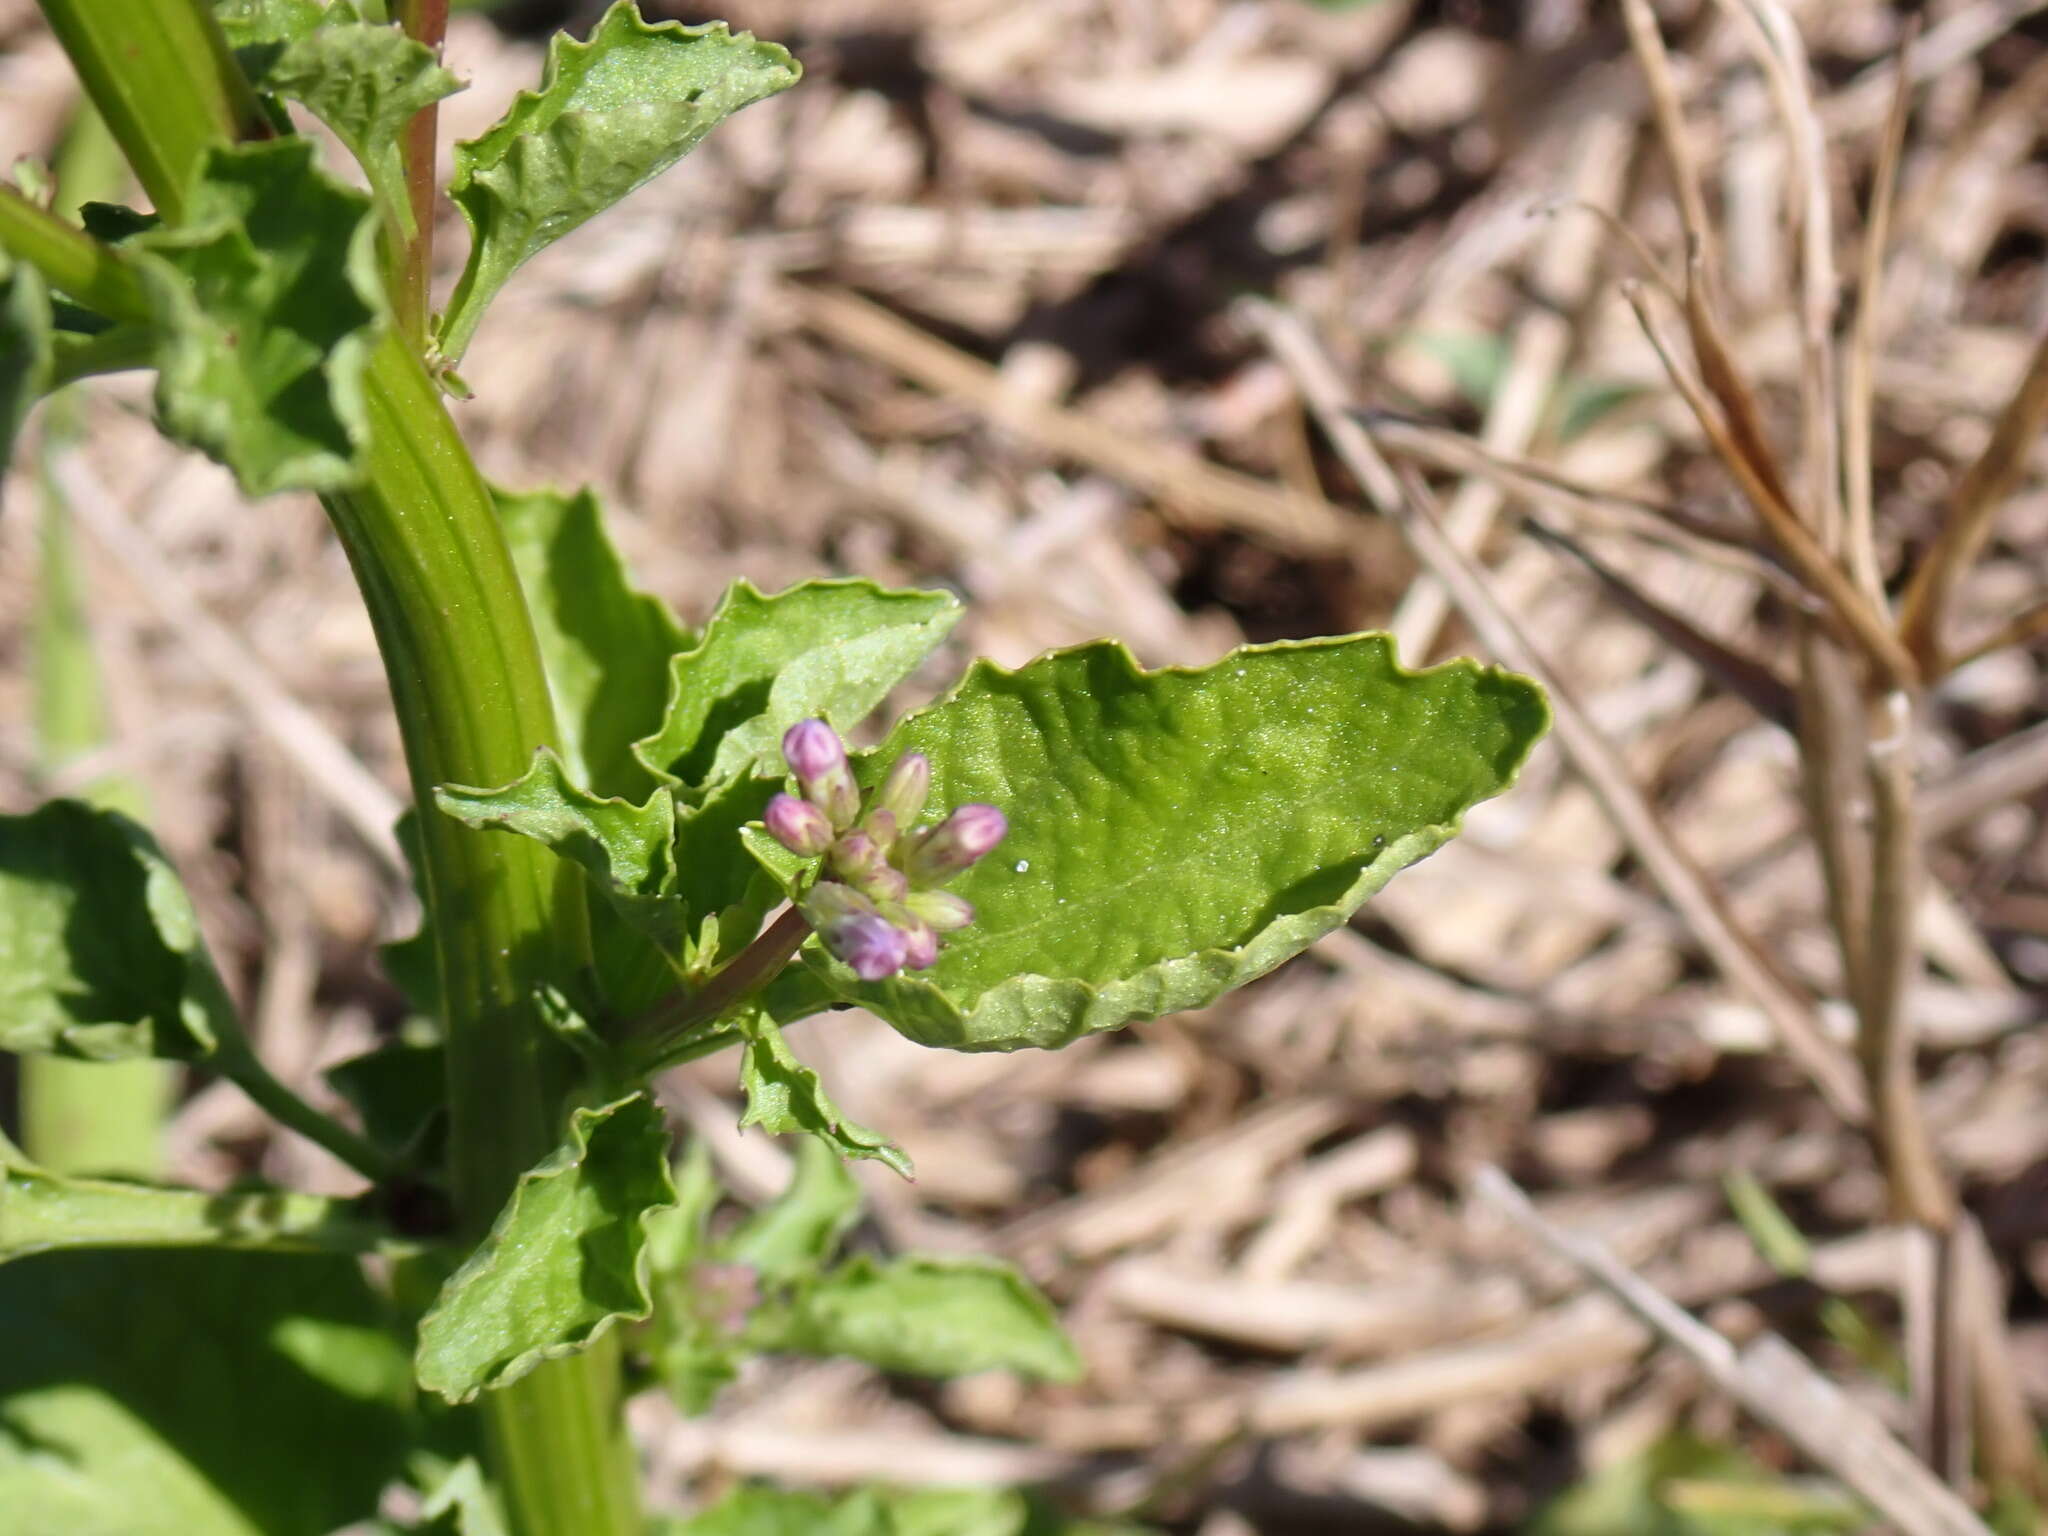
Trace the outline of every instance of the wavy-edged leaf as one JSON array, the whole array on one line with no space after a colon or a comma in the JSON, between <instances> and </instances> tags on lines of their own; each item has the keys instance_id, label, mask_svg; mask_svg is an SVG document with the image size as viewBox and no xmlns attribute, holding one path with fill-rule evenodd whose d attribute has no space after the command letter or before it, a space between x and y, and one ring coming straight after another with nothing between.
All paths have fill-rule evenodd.
<instances>
[{"instance_id":1,"label":"wavy-edged leaf","mask_svg":"<svg viewBox=\"0 0 2048 1536\"><path fill-rule=\"evenodd\" d=\"M968 1050L1058 1046L1081 1035L1203 1004L1281 963L1339 925L1395 873L1447 841L1469 807L1506 789L1547 722L1547 705L1533 682L1466 661L1414 673L1397 666L1388 637L1370 635L1242 648L1210 667L1142 672L1120 644L1096 644L1047 655L1014 672L981 662L945 700L905 720L859 769L869 783L903 751L920 750L933 760L935 804L992 801L1011 816L1009 838L953 887L977 906L977 922L948 938L935 969L867 984L812 945L764 998L783 1021L837 1001L865 1006L920 1043ZM795 866L758 835L748 846L786 881Z\"/></svg>"},{"instance_id":2,"label":"wavy-edged leaf","mask_svg":"<svg viewBox=\"0 0 2048 1536\"><path fill-rule=\"evenodd\" d=\"M279 22L283 37L262 40L240 49L239 59L252 84L261 91L300 102L332 131L363 169L378 202L399 238L410 238L413 223L401 149L401 138L416 112L462 89L462 83L440 64L434 52L395 27L356 21L351 10L345 19L331 19L324 25L304 26L302 15L285 15Z\"/></svg>"},{"instance_id":3,"label":"wavy-edged leaf","mask_svg":"<svg viewBox=\"0 0 2048 1536\"><path fill-rule=\"evenodd\" d=\"M906 1179L912 1176L911 1163L902 1150L880 1135L845 1118L823 1088L818 1074L795 1058L777 1026L763 1015L751 1014L740 1021L745 1038L740 1080L748 1104L740 1122L741 1129L754 1124L774 1135L804 1133L826 1140L842 1157L878 1160Z\"/></svg>"},{"instance_id":4,"label":"wavy-edged leaf","mask_svg":"<svg viewBox=\"0 0 2048 1536\"><path fill-rule=\"evenodd\" d=\"M645 1095L635 1095L600 1108L575 1110L563 1145L524 1175L483 1243L448 1280L420 1324L415 1369L420 1385L455 1403L519 1379L546 1360L577 1353L616 1321L646 1319L651 1306L645 1253L647 1217L675 1200L668 1160L668 1136L659 1111Z\"/></svg>"},{"instance_id":5,"label":"wavy-edged leaf","mask_svg":"<svg viewBox=\"0 0 2048 1536\"><path fill-rule=\"evenodd\" d=\"M5 471L11 459L12 446L30 408L50 386L53 357L51 296L41 275L25 263L12 261L0 252L0 473Z\"/></svg>"},{"instance_id":6,"label":"wavy-edged leaf","mask_svg":"<svg viewBox=\"0 0 2048 1536\"><path fill-rule=\"evenodd\" d=\"M213 1251L163 1252L89 1251L45 1254L0 1267L0 1317L7 1318L7 1344L0 1354L0 1521L10 1531L68 1536L320 1536L374 1513L381 1488L397 1474L416 1431L406 1355L354 1259Z\"/></svg>"},{"instance_id":7,"label":"wavy-edged leaf","mask_svg":"<svg viewBox=\"0 0 2048 1536\"><path fill-rule=\"evenodd\" d=\"M949 593L886 589L863 579L806 582L767 596L742 579L728 590L696 647L672 658L666 715L659 729L633 749L643 764L663 780L694 790L752 774L781 778L780 736L799 720L820 716L842 731L866 716L941 643L961 615L957 601Z\"/></svg>"},{"instance_id":8,"label":"wavy-edged leaf","mask_svg":"<svg viewBox=\"0 0 2048 1536\"><path fill-rule=\"evenodd\" d=\"M693 638L661 600L637 589L605 530L601 505L591 491L515 493L493 488L497 507L535 624L563 738L561 754L574 781L596 796L642 799L656 782L632 752L633 743L660 727L668 694L670 659L690 646Z\"/></svg>"},{"instance_id":9,"label":"wavy-edged leaf","mask_svg":"<svg viewBox=\"0 0 2048 1536\"><path fill-rule=\"evenodd\" d=\"M539 251L624 197L689 153L726 116L794 84L801 70L785 49L715 23L695 27L644 22L629 0L617 0L582 43L560 34L554 39L539 92L521 92L503 118L479 138L456 145L455 171L447 192L471 225L472 249L440 331L443 353L458 361L488 303L514 270Z\"/></svg>"},{"instance_id":10,"label":"wavy-edged leaf","mask_svg":"<svg viewBox=\"0 0 2048 1536\"><path fill-rule=\"evenodd\" d=\"M382 326L382 296L375 248L376 228L368 198L318 169L311 140L286 138L208 150L188 191L187 217L179 224L149 228L127 240L158 325L156 407L165 432L229 466L246 494L260 496L286 490L336 491L356 482L368 430L363 373Z\"/></svg>"},{"instance_id":11,"label":"wavy-edged leaf","mask_svg":"<svg viewBox=\"0 0 2048 1536\"><path fill-rule=\"evenodd\" d=\"M522 779L493 790L444 785L435 790L438 808L466 825L532 837L585 870L626 932L612 932L593 910L594 957L606 999L617 1012L636 1013L676 986L679 974L697 977L751 939L779 892L745 851L740 830L758 816L777 786L769 781L740 780L722 787L701 807L679 807L667 785L652 789L642 804L591 794L573 781L560 759L544 748Z\"/></svg>"},{"instance_id":12,"label":"wavy-edged leaf","mask_svg":"<svg viewBox=\"0 0 2048 1536\"><path fill-rule=\"evenodd\" d=\"M884 1262L859 1254L841 1266L797 1288L787 1306L758 1314L747 1338L752 1345L772 1351L855 1358L892 1372L949 1378L991 1370L1009 1370L1051 1381L1072 1381L1081 1374L1081 1362L1046 1298L1010 1266L980 1257L911 1255Z\"/></svg>"},{"instance_id":13,"label":"wavy-edged leaf","mask_svg":"<svg viewBox=\"0 0 2048 1536\"><path fill-rule=\"evenodd\" d=\"M190 1060L204 1058L236 1027L231 1004L206 951L188 896L150 834L121 814L59 799L26 816L0 816L0 1049L107 1060L150 1055Z\"/></svg>"}]
</instances>

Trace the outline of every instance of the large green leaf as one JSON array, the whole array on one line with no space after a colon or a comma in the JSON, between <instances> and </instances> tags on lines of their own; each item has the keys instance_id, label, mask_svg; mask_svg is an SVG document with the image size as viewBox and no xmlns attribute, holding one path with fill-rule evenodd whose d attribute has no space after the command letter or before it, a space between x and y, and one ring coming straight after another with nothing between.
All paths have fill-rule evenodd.
<instances>
[{"instance_id":1,"label":"large green leaf","mask_svg":"<svg viewBox=\"0 0 2048 1536\"><path fill-rule=\"evenodd\" d=\"M395 27L355 21L352 10L324 25L304 29L298 16L281 17L281 26L301 29L287 40L254 44L240 50L239 59L257 90L298 101L327 125L361 165L379 204L398 238L409 238L413 224L401 146L402 136L417 111L463 88L460 81L440 65L433 51Z\"/></svg>"},{"instance_id":2,"label":"large green leaf","mask_svg":"<svg viewBox=\"0 0 2048 1536\"><path fill-rule=\"evenodd\" d=\"M946 700L904 721L860 769L870 784L902 751L921 750L933 760L935 804L991 801L1007 811L1013 827L1003 846L955 884L979 911L974 925L949 936L934 970L866 984L813 945L767 996L770 1009L785 1020L837 1000L871 1008L918 1042L964 1050L1058 1046L1082 1034L1199 1005L1271 969L1340 924L1395 873L1447 841L1470 806L1505 789L1548 721L1542 693L1526 679L1463 661L1412 674L1397 666L1387 637L1374 635L1242 648L1211 667L1142 672L1119 644L1096 644L1043 657L1014 672L981 662ZM787 881L796 867L765 837L749 846Z\"/></svg>"},{"instance_id":3,"label":"large green leaf","mask_svg":"<svg viewBox=\"0 0 2048 1536\"><path fill-rule=\"evenodd\" d=\"M629 0L617 0L584 42L556 36L539 92L522 92L504 117L477 139L457 145L449 194L472 227L472 250L440 332L443 353L458 361L490 300L519 265L676 162L728 115L794 84L801 70L786 50L715 23L694 27L644 22Z\"/></svg>"},{"instance_id":4,"label":"large green leaf","mask_svg":"<svg viewBox=\"0 0 2048 1536\"><path fill-rule=\"evenodd\" d=\"M245 1253L101 1251L46 1254L0 1267L0 1312L7 1342L0 1350L0 1528L33 1536L316 1536L373 1514L381 1487L399 1472L414 1429L406 1356L354 1260Z\"/></svg>"},{"instance_id":5,"label":"large green leaf","mask_svg":"<svg viewBox=\"0 0 2048 1536\"><path fill-rule=\"evenodd\" d=\"M755 1319L747 1338L755 1347L771 1351L856 1358L888 1371L937 1377L956 1377L988 1370L1011 1370L1053 1381L1071 1381L1081 1374L1081 1363L1045 1297L1006 1264L974 1257L910 1256L884 1262L860 1254L833 1271L797 1288L785 1309L767 1309Z\"/></svg>"},{"instance_id":6,"label":"large green leaf","mask_svg":"<svg viewBox=\"0 0 2048 1536\"><path fill-rule=\"evenodd\" d=\"M330 491L355 482L368 427L362 374L382 324L382 297L369 199L319 170L311 140L285 138L210 150L200 164L183 222L144 229L122 247L134 256L157 322L158 413L165 432L223 462L252 497L292 489Z\"/></svg>"},{"instance_id":7,"label":"large green leaf","mask_svg":"<svg viewBox=\"0 0 2048 1536\"><path fill-rule=\"evenodd\" d=\"M118 813L60 799L28 815L0 817L0 1050L49 1052L101 1060L150 1055L192 1060L209 1055L235 1025L232 1009L203 944L190 902L170 866L146 831Z\"/></svg>"},{"instance_id":8,"label":"large green leaf","mask_svg":"<svg viewBox=\"0 0 2048 1536\"><path fill-rule=\"evenodd\" d=\"M668 1135L657 1107L642 1094L600 1108L575 1110L564 1144L522 1178L486 1240L447 1282L420 1324L416 1366L419 1384L457 1403L518 1379L546 1360L577 1353L619 1319L644 1319L651 1309L645 1256L647 1216L675 1200L668 1162Z\"/></svg>"},{"instance_id":9,"label":"large green leaf","mask_svg":"<svg viewBox=\"0 0 2048 1536\"><path fill-rule=\"evenodd\" d=\"M694 790L755 773L781 778L780 736L801 719L820 716L842 731L861 720L943 640L961 614L957 601L947 593L885 589L865 580L813 581L767 596L742 579L729 589L696 647L672 658L666 717L658 730L634 748L642 763L665 780Z\"/></svg>"},{"instance_id":10,"label":"large green leaf","mask_svg":"<svg viewBox=\"0 0 2048 1536\"><path fill-rule=\"evenodd\" d=\"M10 461L13 443L31 406L49 387L53 357L51 300L46 283L34 269L0 253L0 473L4 473Z\"/></svg>"},{"instance_id":11,"label":"large green leaf","mask_svg":"<svg viewBox=\"0 0 2048 1536\"><path fill-rule=\"evenodd\" d=\"M588 489L569 497L551 490L524 494L496 490L497 505L534 620L563 738L560 752L574 783L595 796L643 799L656 781L633 755L632 744L661 725L669 683L670 658L690 646L692 638L662 601L632 587L626 567L605 532L601 506Z\"/></svg>"}]
</instances>

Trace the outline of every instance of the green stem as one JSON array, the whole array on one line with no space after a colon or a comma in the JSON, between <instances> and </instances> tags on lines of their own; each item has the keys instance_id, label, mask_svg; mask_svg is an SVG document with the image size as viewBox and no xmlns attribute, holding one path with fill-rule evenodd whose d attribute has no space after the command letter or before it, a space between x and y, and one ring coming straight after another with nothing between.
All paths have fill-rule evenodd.
<instances>
[{"instance_id":1,"label":"green stem","mask_svg":"<svg viewBox=\"0 0 2048 1536\"><path fill-rule=\"evenodd\" d=\"M156 359L155 333L143 325L122 325L91 335L60 333L55 336L52 379L53 389L96 375L152 367Z\"/></svg>"},{"instance_id":2,"label":"green stem","mask_svg":"<svg viewBox=\"0 0 2048 1536\"><path fill-rule=\"evenodd\" d=\"M535 843L466 830L433 808L437 783L502 784L522 774L536 750L557 738L537 641L494 504L419 359L396 331L378 348L364 379L371 426L363 487L324 502L360 584L386 666L419 813L426 893L442 976L447 1049L452 1193L464 1233L481 1237L522 1173L554 1148L575 1064L541 1026L532 1000L538 984L576 974L588 960L587 919L579 872ZM617 1344L551 1363L482 1400L488 1452L515 1536L642 1536L633 1452L625 1430ZM174 219L182 205L182 179L200 152L251 119L237 109L239 79L208 75L212 99L195 106L185 88L157 102L148 89L169 60L191 65L190 36L219 32L202 0L40 0L156 206Z\"/></svg>"},{"instance_id":3,"label":"green stem","mask_svg":"<svg viewBox=\"0 0 2048 1536\"><path fill-rule=\"evenodd\" d=\"M651 1074L721 1047L736 1031L713 1028L774 979L786 966L812 931L798 908L792 905L704 986L643 1016L629 1029L626 1064L633 1076Z\"/></svg>"},{"instance_id":4,"label":"green stem","mask_svg":"<svg viewBox=\"0 0 2048 1536\"><path fill-rule=\"evenodd\" d=\"M0 247L38 269L51 285L85 305L119 321L149 321L151 314L142 286L111 248L32 202L11 188L0 187Z\"/></svg>"},{"instance_id":5,"label":"green stem","mask_svg":"<svg viewBox=\"0 0 2048 1536\"><path fill-rule=\"evenodd\" d=\"M207 1064L234 1083L276 1121L322 1147L373 1183L389 1182L399 1171L397 1163L365 1138L313 1107L271 1073L244 1039L237 1035L222 1041L219 1051Z\"/></svg>"},{"instance_id":6,"label":"green stem","mask_svg":"<svg viewBox=\"0 0 2048 1536\"><path fill-rule=\"evenodd\" d=\"M0 1184L0 1261L54 1249L125 1247L221 1247L299 1252L400 1253L408 1249L384 1227L362 1218L348 1202L277 1189L223 1193L158 1188L119 1181L62 1177L39 1168L8 1167Z\"/></svg>"}]
</instances>

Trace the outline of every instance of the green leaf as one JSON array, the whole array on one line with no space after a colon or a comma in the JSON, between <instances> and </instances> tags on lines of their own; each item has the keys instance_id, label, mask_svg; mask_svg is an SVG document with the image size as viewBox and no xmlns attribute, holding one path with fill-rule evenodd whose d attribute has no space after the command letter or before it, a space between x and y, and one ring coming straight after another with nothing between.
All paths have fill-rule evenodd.
<instances>
[{"instance_id":1,"label":"green leaf","mask_svg":"<svg viewBox=\"0 0 2048 1536\"><path fill-rule=\"evenodd\" d=\"M561 760L544 748L522 779L493 790L441 785L435 792L440 810L474 828L507 831L533 838L582 868L607 901L592 913L594 961L606 999L617 1013L636 1014L676 987L679 973L696 978L747 943L777 899L777 888L746 853L741 830L758 816L778 785L768 780L740 780L719 788L700 808L678 806L669 786L654 787L642 804L596 796L575 783Z\"/></svg>"},{"instance_id":2,"label":"green leaf","mask_svg":"<svg viewBox=\"0 0 2048 1536\"><path fill-rule=\"evenodd\" d=\"M147 1055L202 1059L237 1027L230 1004L204 947L190 903L175 873L146 831L118 813L60 799L26 816L0 816L0 1050L46 1052L104 1060Z\"/></svg>"},{"instance_id":3,"label":"green leaf","mask_svg":"<svg viewBox=\"0 0 2048 1536\"><path fill-rule=\"evenodd\" d=\"M0 1263L61 1249L213 1247L302 1253L371 1251L389 1234L356 1216L348 1202L276 1189L240 1189L225 1193L158 1187L126 1180L62 1175L0 1155Z\"/></svg>"},{"instance_id":4,"label":"green leaf","mask_svg":"<svg viewBox=\"0 0 2048 1536\"><path fill-rule=\"evenodd\" d=\"M632 587L625 566L606 534L601 506L588 489L567 497L553 490L524 494L494 490L499 512L534 620L563 738L560 752L573 780L597 796L643 799L657 781L633 755L632 744L662 724L671 657L689 647L692 638L662 601Z\"/></svg>"},{"instance_id":5,"label":"green leaf","mask_svg":"<svg viewBox=\"0 0 2048 1536\"><path fill-rule=\"evenodd\" d=\"M46 283L34 269L0 254L0 473L4 473L10 461L13 443L31 407L50 386L53 365L52 304Z\"/></svg>"},{"instance_id":6,"label":"green leaf","mask_svg":"<svg viewBox=\"0 0 2048 1536\"><path fill-rule=\"evenodd\" d=\"M832 1146L817 1137L800 1138L792 1178L784 1193L741 1225L718 1248L723 1260L747 1265L771 1282L785 1283L815 1275L831 1259L844 1235L859 1218L862 1203L859 1187Z\"/></svg>"},{"instance_id":7,"label":"green leaf","mask_svg":"<svg viewBox=\"0 0 2048 1536\"><path fill-rule=\"evenodd\" d=\"M356 482L368 429L363 373L382 324L382 298L369 200L318 169L311 140L286 138L209 150L189 190L186 219L134 235L123 248L135 258L159 330L157 408L165 432L226 464L251 497L293 489L332 491Z\"/></svg>"},{"instance_id":8,"label":"green leaf","mask_svg":"<svg viewBox=\"0 0 2048 1536\"><path fill-rule=\"evenodd\" d=\"M818 1496L757 1486L737 1488L713 1507L673 1527L672 1536L847 1536L833 1518L832 1505Z\"/></svg>"},{"instance_id":9,"label":"green leaf","mask_svg":"<svg viewBox=\"0 0 2048 1536\"><path fill-rule=\"evenodd\" d=\"M899 1148L876 1133L843 1118L825 1091L816 1072L797 1060L773 1022L755 1013L741 1021L745 1040L740 1078L748 1104L739 1126L759 1125L771 1135L804 1133L825 1139L842 1157L875 1159L906 1178L913 1176L910 1161Z\"/></svg>"},{"instance_id":10,"label":"green leaf","mask_svg":"<svg viewBox=\"0 0 2048 1536\"><path fill-rule=\"evenodd\" d=\"M1838 1495L1803 1488L1777 1476L1740 1450L1676 1434L1652 1445L1646 1452L1609 1467L1555 1499L1529 1525L1530 1536L1779 1536L1859 1529L1869 1524L1864 1514Z\"/></svg>"},{"instance_id":11,"label":"green leaf","mask_svg":"<svg viewBox=\"0 0 2048 1536\"><path fill-rule=\"evenodd\" d=\"M509 1529L494 1494L484 1476L480 1463L472 1456L459 1460L424 1498L421 1511L424 1523L419 1529L437 1536L508 1536Z\"/></svg>"},{"instance_id":12,"label":"green leaf","mask_svg":"<svg viewBox=\"0 0 2048 1536\"><path fill-rule=\"evenodd\" d=\"M370 1140L382 1149L424 1167L435 1166L439 1154L427 1144L439 1132L445 1132L446 1100L446 1057L441 1044L401 1039L327 1067L322 1075L330 1087L356 1111Z\"/></svg>"},{"instance_id":13,"label":"green leaf","mask_svg":"<svg viewBox=\"0 0 2048 1536\"><path fill-rule=\"evenodd\" d=\"M1142 672L1119 644L1096 644L1043 657L1014 672L981 662L946 700L904 721L859 770L870 784L902 751L921 750L933 760L935 805L987 800L1007 809L1013 827L1002 846L954 885L979 911L975 924L949 937L933 970L869 985L811 944L762 1000L783 1021L837 1001L868 1007L920 1043L968 1050L1059 1046L1081 1035L1203 1004L1276 966L1343 922L1388 879L1450 838L1470 806L1505 789L1548 722L1542 692L1524 678L1463 661L1412 674L1397 666L1387 637L1371 635L1244 648L1208 668ZM758 836L749 847L785 881L793 870Z\"/></svg>"},{"instance_id":14,"label":"green leaf","mask_svg":"<svg viewBox=\"0 0 2048 1536\"><path fill-rule=\"evenodd\" d=\"M319 1536L374 1512L381 1487L399 1471L414 1431L406 1357L354 1260L245 1253L100 1251L42 1255L0 1268L0 1316L9 1320L0 1365L0 1519L9 1531L68 1536Z\"/></svg>"},{"instance_id":15,"label":"green leaf","mask_svg":"<svg viewBox=\"0 0 2048 1536\"><path fill-rule=\"evenodd\" d=\"M675 1199L667 1158L668 1137L660 1111L642 1094L600 1108L575 1110L563 1145L523 1177L486 1240L448 1281L420 1324L416 1366L419 1384L453 1402L468 1401L483 1389L508 1385L548 1359L577 1353L619 1319L644 1320L650 1309L645 1253L647 1216Z\"/></svg>"},{"instance_id":16,"label":"green leaf","mask_svg":"<svg viewBox=\"0 0 2048 1536\"><path fill-rule=\"evenodd\" d=\"M452 73L441 67L433 51L394 27L340 19L307 29L294 15L283 24L299 29L283 38L242 48L238 56L253 86L267 93L296 100L327 125L361 165L378 202L399 238L410 238L413 226L401 146L402 137L415 113L464 87Z\"/></svg>"},{"instance_id":17,"label":"green leaf","mask_svg":"<svg viewBox=\"0 0 2048 1536\"><path fill-rule=\"evenodd\" d=\"M327 8L322 0L213 0L213 10L231 47L239 49L253 45L281 43L307 36L327 20Z\"/></svg>"},{"instance_id":18,"label":"green leaf","mask_svg":"<svg viewBox=\"0 0 2048 1536\"><path fill-rule=\"evenodd\" d=\"M724 118L795 83L801 70L785 49L715 23L694 27L644 22L628 0L619 0L582 43L558 35L553 42L539 92L521 92L504 118L478 138L455 146L455 173L447 191L472 227L472 250L440 331L442 353L458 362L488 303L514 270L536 253L633 191L688 153Z\"/></svg>"},{"instance_id":19,"label":"green leaf","mask_svg":"<svg viewBox=\"0 0 2048 1536\"><path fill-rule=\"evenodd\" d=\"M1006 1264L972 1257L910 1255L883 1263L861 1254L816 1281L798 1288L785 1312L764 1308L749 1331L748 1342L765 1350L860 1359L886 1371L949 1378L1000 1368L1062 1383L1080 1377L1082 1365L1045 1297Z\"/></svg>"},{"instance_id":20,"label":"green leaf","mask_svg":"<svg viewBox=\"0 0 2048 1536\"><path fill-rule=\"evenodd\" d=\"M706 627L700 644L672 660L666 717L659 730L634 748L641 761L664 780L695 789L752 774L781 778L780 736L800 719L820 716L842 731L861 720L941 642L960 616L959 605L949 593L887 590L866 580L811 581L765 597L745 580L735 583Z\"/></svg>"}]
</instances>

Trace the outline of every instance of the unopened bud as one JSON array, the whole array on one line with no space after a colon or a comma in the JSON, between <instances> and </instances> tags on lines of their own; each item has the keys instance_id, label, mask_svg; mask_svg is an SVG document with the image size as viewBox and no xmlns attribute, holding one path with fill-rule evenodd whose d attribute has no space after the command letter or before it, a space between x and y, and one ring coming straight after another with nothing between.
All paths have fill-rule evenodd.
<instances>
[{"instance_id":1,"label":"unopened bud","mask_svg":"<svg viewBox=\"0 0 2048 1536\"><path fill-rule=\"evenodd\" d=\"M952 932L969 926L975 919L975 910L972 904L956 894L940 890L912 891L902 899L904 906L916 917L938 933Z\"/></svg>"},{"instance_id":2,"label":"unopened bud","mask_svg":"<svg viewBox=\"0 0 2048 1536\"><path fill-rule=\"evenodd\" d=\"M867 833L857 830L844 834L831 844L827 867L834 878L858 889L867 878L886 866L886 851Z\"/></svg>"},{"instance_id":3,"label":"unopened bud","mask_svg":"<svg viewBox=\"0 0 2048 1536\"><path fill-rule=\"evenodd\" d=\"M835 830L850 826L858 812L859 791L847 761L844 744L836 732L822 719L807 719L791 727L782 740L783 756L797 779L805 799L823 811Z\"/></svg>"},{"instance_id":4,"label":"unopened bud","mask_svg":"<svg viewBox=\"0 0 2048 1536\"><path fill-rule=\"evenodd\" d=\"M778 793L767 803L762 819L769 833L790 852L804 858L813 858L825 852L833 842L834 832L829 819L822 810L807 801L785 793Z\"/></svg>"},{"instance_id":5,"label":"unopened bud","mask_svg":"<svg viewBox=\"0 0 2048 1536\"><path fill-rule=\"evenodd\" d=\"M1001 842L1008 829L1006 816L993 805L969 804L958 807L941 824L909 837L900 865L915 885L937 885L965 870Z\"/></svg>"},{"instance_id":6,"label":"unopened bud","mask_svg":"<svg viewBox=\"0 0 2048 1536\"><path fill-rule=\"evenodd\" d=\"M850 966L864 980L880 980L902 969L910 949L906 935L882 916L873 903L850 888L831 882L822 882L809 893L803 905L804 914L830 952Z\"/></svg>"},{"instance_id":7,"label":"unopened bud","mask_svg":"<svg viewBox=\"0 0 2048 1536\"><path fill-rule=\"evenodd\" d=\"M885 813L893 818L895 827L899 830L913 826L923 813L930 792L932 775L930 761L924 754L913 752L902 755L891 768L878 787L871 805L870 817Z\"/></svg>"}]
</instances>

